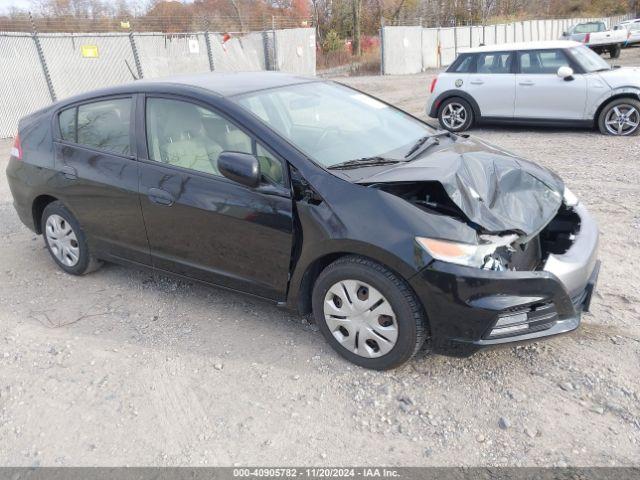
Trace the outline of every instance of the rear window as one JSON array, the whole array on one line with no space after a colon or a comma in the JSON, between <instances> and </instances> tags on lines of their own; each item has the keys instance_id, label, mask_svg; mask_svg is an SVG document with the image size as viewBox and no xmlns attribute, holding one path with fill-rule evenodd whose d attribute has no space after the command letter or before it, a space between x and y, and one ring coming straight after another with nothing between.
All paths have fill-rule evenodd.
<instances>
[{"instance_id":1,"label":"rear window","mask_svg":"<svg viewBox=\"0 0 640 480\"><path fill-rule=\"evenodd\" d=\"M598 32L605 31L605 25L601 23L587 23L585 24L580 24L575 26L573 33L581 34Z\"/></svg>"}]
</instances>

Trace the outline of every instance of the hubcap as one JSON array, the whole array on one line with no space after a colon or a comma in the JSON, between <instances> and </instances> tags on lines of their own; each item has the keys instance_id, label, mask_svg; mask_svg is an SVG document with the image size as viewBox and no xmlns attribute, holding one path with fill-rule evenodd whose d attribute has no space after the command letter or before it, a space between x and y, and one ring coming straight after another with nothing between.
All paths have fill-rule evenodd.
<instances>
[{"instance_id":1,"label":"hubcap","mask_svg":"<svg viewBox=\"0 0 640 480\"><path fill-rule=\"evenodd\" d=\"M446 106L442 114L442 120L446 127L451 129L456 130L462 127L465 123L467 119L467 112L464 106L458 103L451 103Z\"/></svg>"},{"instance_id":2,"label":"hubcap","mask_svg":"<svg viewBox=\"0 0 640 480\"><path fill-rule=\"evenodd\" d=\"M608 132L614 135L628 135L634 132L640 124L640 112L632 105L622 104L614 107L608 112L605 121Z\"/></svg>"},{"instance_id":3,"label":"hubcap","mask_svg":"<svg viewBox=\"0 0 640 480\"><path fill-rule=\"evenodd\" d=\"M67 266L72 267L76 265L79 260L79 246L76 235L71 226L64 218L56 214L48 216L45 226L47 241L51 252L60 262Z\"/></svg>"},{"instance_id":4,"label":"hubcap","mask_svg":"<svg viewBox=\"0 0 640 480\"><path fill-rule=\"evenodd\" d=\"M360 356L368 358L375 358L387 354L396 344L398 333L396 316L389 302L377 289L366 283L355 280L344 280L333 285L325 295L324 304L324 314L326 323L334 338L346 349Z\"/></svg>"}]
</instances>

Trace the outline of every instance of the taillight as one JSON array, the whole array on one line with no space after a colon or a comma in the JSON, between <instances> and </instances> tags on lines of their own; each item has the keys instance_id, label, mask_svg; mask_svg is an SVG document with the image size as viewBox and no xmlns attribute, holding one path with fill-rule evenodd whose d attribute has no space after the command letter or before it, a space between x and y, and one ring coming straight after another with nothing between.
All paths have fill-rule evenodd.
<instances>
[{"instance_id":1,"label":"taillight","mask_svg":"<svg viewBox=\"0 0 640 480\"><path fill-rule=\"evenodd\" d=\"M437 83L438 77L436 77L432 79L429 90L431 92L429 93L433 93L435 89Z\"/></svg>"},{"instance_id":2,"label":"taillight","mask_svg":"<svg viewBox=\"0 0 640 480\"><path fill-rule=\"evenodd\" d=\"M590 33L588 33L585 36L584 41L585 45L587 43L589 43L590 39Z\"/></svg>"},{"instance_id":3,"label":"taillight","mask_svg":"<svg viewBox=\"0 0 640 480\"><path fill-rule=\"evenodd\" d=\"M11 150L11 156L14 157L19 160L23 160L22 159L23 154L19 136L20 135L16 135L14 142L14 144Z\"/></svg>"}]
</instances>

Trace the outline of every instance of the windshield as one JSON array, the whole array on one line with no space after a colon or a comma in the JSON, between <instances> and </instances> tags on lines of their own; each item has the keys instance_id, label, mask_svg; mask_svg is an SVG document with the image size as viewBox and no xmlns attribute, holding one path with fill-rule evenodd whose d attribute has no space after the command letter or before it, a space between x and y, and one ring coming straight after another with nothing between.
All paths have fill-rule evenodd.
<instances>
[{"instance_id":1,"label":"windshield","mask_svg":"<svg viewBox=\"0 0 640 480\"><path fill-rule=\"evenodd\" d=\"M419 138L432 134L436 131L408 115L373 98L338 84L314 82L254 92L238 97L236 101L243 107L258 117L312 159L323 166L328 167L351 160L374 157L402 160Z\"/></svg>"},{"instance_id":2,"label":"windshield","mask_svg":"<svg viewBox=\"0 0 640 480\"><path fill-rule=\"evenodd\" d=\"M582 45L571 49L570 51L574 58L583 68L587 72L592 72L611 69L610 65L596 53L592 50L585 46Z\"/></svg>"},{"instance_id":3,"label":"windshield","mask_svg":"<svg viewBox=\"0 0 640 480\"><path fill-rule=\"evenodd\" d=\"M592 33L598 32L605 31L605 26L601 23L587 23L583 24L579 24L574 27L573 33L581 34Z\"/></svg>"}]
</instances>

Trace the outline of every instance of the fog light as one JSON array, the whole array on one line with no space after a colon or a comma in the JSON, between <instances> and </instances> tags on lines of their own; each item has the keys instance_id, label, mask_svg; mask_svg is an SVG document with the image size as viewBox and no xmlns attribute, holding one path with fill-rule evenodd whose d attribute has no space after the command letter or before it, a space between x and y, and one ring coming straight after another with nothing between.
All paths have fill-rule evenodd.
<instances>
[{"instance_id":1,"label":"fog light","mask_svg":"<svg viewBox=\"0 0 640 480\"><path fill-rule=\"evenodd\" d=\"M528 316L527 312L520 312L518 313L513 313L500 315L496 324L488 336L492 337L506 335L529 329L528 320Z\"/></svg>"},{"instance_id":2,"label":"fog light","mask_svg":"<svg viewBox=\"0 0 640 480\"><path fill-rule=\"evenodd\" d=\"M527 322L528 318L527 312L519 312L521 313L516 313L505 315L500 315L495 327L502 327Z\"/></svg>"}]
</instances>

